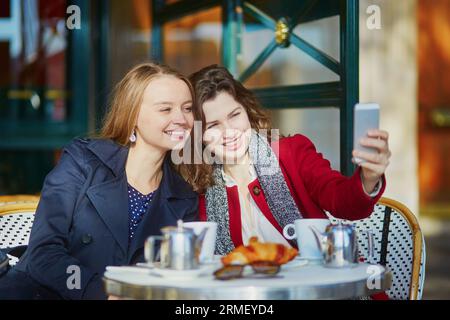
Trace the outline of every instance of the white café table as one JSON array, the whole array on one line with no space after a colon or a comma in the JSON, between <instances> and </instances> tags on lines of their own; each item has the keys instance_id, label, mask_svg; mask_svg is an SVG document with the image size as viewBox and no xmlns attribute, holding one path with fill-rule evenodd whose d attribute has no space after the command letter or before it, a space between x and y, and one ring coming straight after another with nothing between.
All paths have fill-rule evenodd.
<instances>
[{"instance_id":1,"label":"white caf\u00e9 table","mask_svg":"<svg viewBox=\"0 0 450 320\"><path fill-rule=\"evenodd\" d=\"M301 299L351 299L374 294L387 290L391 285L393 275L382 266L361 263L354 267L341 269L327 268L320 264L309 263L301 266L285 268L281 267L280 273L275 278L260 278L250 277L223 281L215 279L211 272L198 278L182 279L174 279L152 275L150 270L133 270L134 267L115 267L106 271L103 278L106 291L108 295L112 295L127 299L158 299L181 300L278 300Z\"/></svg>"}]
</instances>

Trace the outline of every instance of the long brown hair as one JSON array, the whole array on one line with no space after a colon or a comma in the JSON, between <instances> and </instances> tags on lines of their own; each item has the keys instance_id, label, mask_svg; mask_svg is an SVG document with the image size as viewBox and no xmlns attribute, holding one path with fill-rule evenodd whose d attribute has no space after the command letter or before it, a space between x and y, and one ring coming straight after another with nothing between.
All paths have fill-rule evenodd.
<instances>
[{"instance_id":1,"label":"long brown hair","mask_svg":"<svg viewBox=\"0 0 450 320\"><path fill-rule=\"evenodd\" d=\"M236 80L226 68L216 65L210 65L190 75L189 79L194 87L195 94L194 111L194 119L202 121L203 133L205 130L205 118L202 107L204 103L216 97L216 95L222 92L226 92L242 105L248 116L252 129L259 130L266 129L268 133L268 138L270 139L271 122L268 113L263 109L253 93ZM181 165L179 169L184 178L191 184L194 190L200 193L204 193L208 187L214 186L214 180L212 175L213 171L213 166L202 162L202 164L195 164ZM199 139L199 137L194 137L194 139Z\"/></svg>"},{"instance_id":2,"label":"long brown hair","mask_svg":"<svg viewBox=\"0 0 450 320\"><path fill-rule=\"evenodd\" d=\"M136 124L145 89L152 80L159 76L166 75L171 75L185 82L189 89L194 100L194 92L193 87L187 77L167 65L150 62L146 63L140 64L132 68L114 88L112 98L109 109L104 119L99 138L110 139L121 145L126 146L130 144L129 138Z\"/></svg>"}]
</instances>

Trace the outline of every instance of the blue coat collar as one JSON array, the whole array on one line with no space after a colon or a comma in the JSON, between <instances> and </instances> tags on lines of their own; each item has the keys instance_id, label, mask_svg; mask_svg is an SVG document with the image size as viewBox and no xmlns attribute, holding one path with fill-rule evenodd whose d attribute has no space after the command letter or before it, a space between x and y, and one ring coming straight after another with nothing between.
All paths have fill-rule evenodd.
<instances>
[{"instance_id":1,"label":"blue coat collar","mask_svg":"<svg viewBox=\"0 0 450 320\"><path fill-rule=\"evenodd\" d=\"M127 159L129 148L118 144L111 140L107 139L94 139L89 142L87 147L93 154L97 156L99 160L111 170L116 177L123 175L125 170L125 164ZM164 160L163 167L163 175L160 187L161 189L161 196L167 199L172 198L184 199L189 198L194 198L198 196L187 183L172 167L169 151Z\"/></svg>"}]
</instances>

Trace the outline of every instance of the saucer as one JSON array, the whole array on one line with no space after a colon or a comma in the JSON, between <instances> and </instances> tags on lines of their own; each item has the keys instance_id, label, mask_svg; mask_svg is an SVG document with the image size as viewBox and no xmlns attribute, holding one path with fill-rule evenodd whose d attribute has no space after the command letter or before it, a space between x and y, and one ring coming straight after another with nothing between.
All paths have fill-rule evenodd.
<instances>
[{"instance_id":1,"label":"saucer","mask_svg":"<svg viewBox=\"0 0 450 320\"><path fill-rule=\"evenodd\" d=\"M212 259L203 261L200 263L203 265L220 264L221 262L221 258L224 256L220 255L214 255Z\"/></svg>"},{"instance_id":2,"label":"saucer","mask_svg":"<svg viewBox=\"0 0 450 320\"><path fill-rule=\"evenodd\" d=\"M294 260L295 261L305 261L309 264L313 264L315 265L319 264L323 264L323 258L311 257L312 258L304 257L297 256Z\"/></svg>"},{"instance_id":3,"label":"saucer","mask_svg":"<svg viewBox=\"0 0 450 320\"><path fill-rule=\"evenodd\" d=\"M159 263L154 263L154 268L150 270L150 274L156 276L173 279L182 280L189 280L195 278L197 278L208 275L211 275L214 270L216 269L216 265L212 264L202 265L195 269L183 270L179 270L164 268L159 267Z\"/></svg>"},{"instance_id":4,"label":"saucer","mask_svg":"<svg viewBox=\"0 0 450 320\"><path fill-rule=\"evenodd\" d=\"M130 273L140 273L147 274L149 273L149 269L145 267L139 266L106 266L106 271L109 272L118 273L125 273L123 272Z\"/></svg>"},{"instance_id":5,"label":"saucer","mask_svg":"<svg viewBox=\"0 0 450 320\"><path fill-rule=\"evenodd\" d=\"M308 260L304 259L293 259L287 263L282 265L282 270L288 270L304 266L308 264L309 262Z\"/></svg>"},{"instance_id":6,"label":"saucer","mask_svg":"<svg viewBox=\"0 0 450 320\"><path fill-rule=\"evenodd\" d=\"M136 266L142 268L153 269L154 267L154 263L146 262L140 262L136 263Z\"/></svg>"}]
</instances>

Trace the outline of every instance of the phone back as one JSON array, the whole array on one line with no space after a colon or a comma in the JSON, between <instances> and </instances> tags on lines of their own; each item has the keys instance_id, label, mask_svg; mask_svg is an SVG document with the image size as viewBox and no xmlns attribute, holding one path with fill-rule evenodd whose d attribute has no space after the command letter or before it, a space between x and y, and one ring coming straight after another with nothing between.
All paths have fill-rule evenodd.
<instances>
[{"instance_id":1,"label":"phone back","mask_svg":"<svg viewBox=\"0 0 450 320\"><path fill-rule=\"evenodd\" d=\"M380 108L378 104L374 103L370 103L364 104L356 104L354 110L354 149L362 151L370 152L375 153L376 149L364 147L359 144L360 139L367 137L367 132L372 129L379 129L379 112ZM362 160L355 158L355 163L360 163Z\"/></svg>"}]
</instances>

